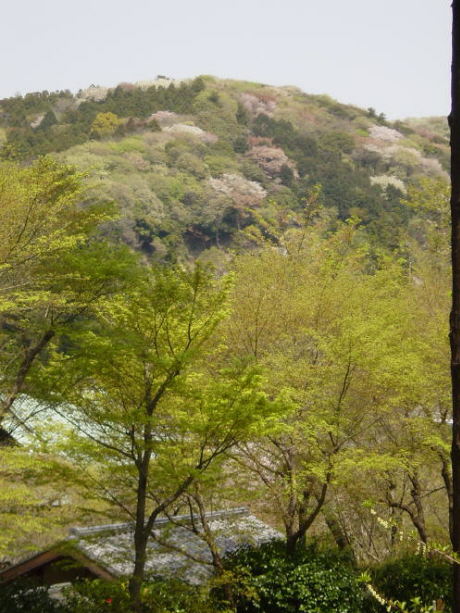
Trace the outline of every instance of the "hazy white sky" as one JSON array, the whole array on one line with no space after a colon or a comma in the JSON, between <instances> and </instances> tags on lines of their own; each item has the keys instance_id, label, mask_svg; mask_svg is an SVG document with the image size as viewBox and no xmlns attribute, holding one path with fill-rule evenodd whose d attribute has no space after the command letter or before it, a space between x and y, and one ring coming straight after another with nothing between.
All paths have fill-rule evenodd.
<instances>
[{"instance_id":1,"label":"hazy white sky","mask_svg":"<svg viewBox=\"0 0 460 613\"><path fill-rule=\"evenodd\" d=\"M208 74L280 85L295 85L310 93L327 93L342 102L374 107L391 118L447 114L449 107L450 35L450 0L260 0L62 0L3 0L0 33L1 74L0 97L40 90L70 89L74 91L92 84L113 86L120 82L152 79L158 74L179 78Z\"/></svg>"}]
</instances>

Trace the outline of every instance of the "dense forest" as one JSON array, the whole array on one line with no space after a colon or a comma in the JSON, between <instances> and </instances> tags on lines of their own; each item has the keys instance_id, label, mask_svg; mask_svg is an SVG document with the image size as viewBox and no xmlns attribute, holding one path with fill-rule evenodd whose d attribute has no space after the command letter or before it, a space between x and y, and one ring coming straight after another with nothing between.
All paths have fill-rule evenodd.
<instances>
[{"instance_id":1,"label":"dense forest","mask_svg":"<svg viewBox=\"0 0 460 613\"><path fill-rule=\"evenodd\" d=\"M160 85L137 87L125 83L111 90L93 87L73 97L69 92L32 94L0 101L0 128L3 132L2 158L28 160L45 153L58 152L63 160L91 173L93 179L89 196L116 201L123 215L112 231L125 242L138 247L158 261L180 260L207 250L210 258L220 258L213 247L247 248L297 223L296 218L313 198L333 212L340 221L357 216L376 241L387 247L397 248L402 240L398 230L406 230L413 216L410 208L400 203L408 188L424 177L447 178L449 159L447 122L439 120L387 122L382 114L341 104L325 96L310 96L294 88L280 88L203 77L177 84L160 79Z\"/></svg>"},{"instance_id":2,"label":"dense forest","mask_svg":"<svg viewBox=\"0 0 460 613\"><path fill-rule=\"evenodd\" d=\"M449 531L452 525L452 481L450 467L450 391L447 311L449 307L448 186L449 147L446 121L436 118L390 122L373 109L365 110L293 89L204 77L176 83L163 76L153 83L71 92L42 92L0 100L0 412L1 424L0 557L4 568L64 537L70 526L132 521L133 569L118 583L84 582L75 586L64 602L49 600L46 590L33 591L30 585L0 586L0 611L44 611L273 612L450 611ZM213 576L200 586L148 575L146 555L156 521L189 514L193 533L208 547ZM244 506L279 532L281 540L223 556L206 519L210 511Z\"/></svg>"}]
</instances>

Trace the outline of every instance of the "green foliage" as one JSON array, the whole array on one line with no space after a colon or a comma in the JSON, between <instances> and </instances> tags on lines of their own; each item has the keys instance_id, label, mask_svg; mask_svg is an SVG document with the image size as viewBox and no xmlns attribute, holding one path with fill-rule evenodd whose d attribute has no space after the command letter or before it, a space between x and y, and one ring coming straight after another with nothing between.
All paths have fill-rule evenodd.
<instances>
[{"instance_id":1,"label":"green foliage","mask_svg":"<svg viewBox=\"0 0 460 613\"><path fill-rule=\"evenodd\" d=\"M191 484L212 473L215 479L219 478L225 452L238 442L250 438L262 429L277 407L267 401L257 371L244 363L224 363L220 357L224 337L216 343L209 341L227 312L228 279L215 280L209 271L198 265L191 272L180 268L146 270L133 288L104 302L97 311L95 325L76 331L71 339L73 344L64 355L56 349L39 378L47 383L48 399L57 403L57 411L70 424L66 433L61 424L59 441L53 446L53 433L41 435L50 439L50 445L69 465L69 482L79 485L86 496L86 508L96 508L102 501L116 512L132 517L139 502L139 492L146 494L145 519L152 522L164 506L174 503Z\"/></svg>"},{"instance_id":2,"label":"green foliage","mask_svg":"<svg viewBox=\"0 0 460 613\"><path fill-rule=\"evenodd\" d=\"M233 145L234 151L237 153L245 153L247 152L249 148L247 140L247 138L243 136L239 136L234 140Z\"/></svg>"},{"instance_id":3,"label":"green foliage","mask_svg":"<svg viewBox=\"0 0 460 613\"><path fill-rule=\"evenodd\" d=\"M180 171L199 180L201 193L205 192L209 176L220 176L225 173L240 174L261 183L278 206L274 219L282 231L286 210L297 210L314 185L322 184L322 203L343 219L358 217L370 230L376 243L392 249L398 249L404 232L415 215L414 210L400 203L403 190L423 174L438 176L442 173L438 160L447 168L448 149L443 127L434 120L426 120L428 124L397 122L391 127L407 137L396 147L372 137L372 127L391 128L389 124L374 112L368 113L355 107L342 105L326 96L311 96L287 89L281 97L278 89L251 83L223 81L206 77L167 86L138 87L127 83L100 93L101 98L75 97L68 92L42 92L0 101L0 128L6 135L0 154L3 159L18 160L74 148L66 155L80 166L97 174L96 198L114 198L121 203L122 221L111 226L111 234L162 262L191 257L211 247L240 249L246 242L241 233L245 225L254 225L256 232L264 232L263 223L252 218L245 221L233 213L223 216L211 193L194 200L193 208L181 197L158 212L158 201L164 198L155 188L162 176ZM273 149L286 161L273 175L251 158L258 144ZM99 149L94 160L93 140L114 136L120 137L110 151ZM277 201L278 180L293 191L292 203ZM140 155L137 159L124 155L134 150L123 136L133 133L144 146L135 149ZM131 190L132 176L141 172L149 177L141 191ZM201 128L204 132L186 135L173 127L183 123ZM403 180L400 190L390 184L391 178ZM207 224L199 215L203 208L213 224ZM156 121L149 118L158 111L167 111ZM374 174L384 182L372 184ZM89 156L97 166L90 169ZM386 178L390 185L382 189Z\"/></svg>"},{"instance_id":4,"label":"green foliage","mask_svg":"<svg viewBox=\"0 0 460 613\"><path fill-rule=\"evenodd\" d=\"M53 111L49 110L44 116L42 120L40 122L39 126L38 126L40 130L47 130L52 126L58 123L55 115Z\"/></svg>"},{"instance_id":5,"label":"green foliage","mask_svg":"<svg viewBox=\"0 0 460 613\"><path fill-rule=\"evenodd\" d=\"M209 595L207 586L198 587L189 585L178 580L166 580L162 581L158 580L146 585L144 593L144 599L147 604L151 603L152 612L157 613L216 613L217 610Z\"/></svg>"},{"instance_id":6,"label":"green foliage","mask_svg":"<svg viewBox=\"0 0 460 613\"><path fill-rule=\"evenodd\" d=\"M112 219L113 207L102 205L81 206L83 176L72 168L45 157L24 168L10 162L0 165L0 356L1 381L0 386L0 422L13 431L37 409L33 402L24 401L24 394L39 396L46 386L46 378L41 374L47 359L52 341L61 349L70 330L89 318L100 301L122 288L128 277L135 277L133 259L126 249L107 244L100 235L99 225ZM48 487L39 472L40 466L48 476L48 485L53 469L43 457L39 463L29 450L13 448L4 450L2 458L0 509L0 525L9 527L1 530L5 538L0 538L0 555L5 555L27 542L31 534L52 529L56 524L56 508L47 509L56 496L57 483ZM47 514L49 521L42 519Z\"/></svg>"},{"instance_id":7,"label":"green foliage","mask_svg":"<svg viewBox=\"0 0 460 613\"><path fill-rule=\"evenodd\" d=\"M109 91L105 100L101 103L87 102L88 110L101 107L101 111L110 111L120 116L130 116L145 117L161 108L180 113L191 113L195 97L204 89L204 83L199 77L189 83L185 82L178 85L172 83L167 87L158 87L154 85L146 89L121 86Z\"/></svg>"},{"instance_id":8,"label":"green foliage","mask_svg":"<svg viewBox=\"0 0 460 613\"><path fill-rule=\"evenodd\" d=\"M90 611L93 613L105 613L109 611L116 613L128 613L131 609L126 582L120 581L112 582L96 579L89 581L83 581L75 584L65 590L65 610L69 613L86 613Z\"/></svg>"},{"instance_id":9,"label":"green foliage","mask_svg":"<svg viewBox=\"0 0 460 613\"><path fill-rule=\"evenodd\" d=\"M391 225L396 225L403 220L403 213L407 210L397 204L397 198L386 203L379 190L370 184L368 173L357 167L349 160L344 159L344 155L351 153L356 145L350 133L325 131L316 138L310 135L303 135L296 130L291 122L284 120L276 120L260 113L254 121L252 127L254 133L259 136L269 137L287 153L296 163L301 177L305 177L298 189L299 195L304 195L303 188L309 189L315 184L321 184L323 201L329 207L336 207L340 218L344 219L357 213L367 222L382 216L382 209L390 209L392 213L399 221ZM285 185L292 185L292 179L284 173L282 180Z\"/></svg>"},{"instance_id":10,"label":"green foliage","mask_svg":"<svg viewBox=\"0 0 460 613\"><path fill-rule=\"evenodd\" d=\"M120 86L108 92L103 101L87 100L78 105L73 104L73 98L70 92L42 93L28 94L24 97L11 98L0 101L0 107L4 112L4 122L8 129L7 141L1 152L3 157L9 159L15 158L25 159L55 151L62 151L89 139L93 129L93 123L98 115L114 114L119 117L131 117L146 118L157 110L164 109L181 113L191 113L194 99L204 87L203 81L198 78L189 83L183 83L178 86L172 84L167 87L152 86L146 89ZM59 125L52 121L53 108L61 101L69 101L70 105L61 114ZM46 113L42 123L35 129L31 127L30 116L41 112ZM99 135L96 129L93 133ZM106 124L103 128L107 130Z\"/></svg>"},{"instance_id":11,"label":"green foliage","mask_svg":"<svg viewBox=\"0 0 460 613\"><path fill-rule=\"evenodd\" d=\"M178 580L154 580L146 582L142 590L142 601L144 613L215 613L216 610L209 596L207 586L192 586ZM116 613L132 613L126 581L109 582L98 580L75 583L66 593L65 613L105 613L109 611Z\"/></svg>"},{"instance_id":12,"label":"green foliage","mask_svg":"<svg viewBox=\"0 0 460 613\"><path fill-rule=\"evenodd\" d=\"M363 587L349 561L334 551L319 551L313 546L297 552L294 557L286 558L284 543L271 543L256 549L242 549L230 557L226 562L227 567L240 577L241 583L236 596L238 613L292 613L300 611L307 613L334 613L355 613L361 611L365 597Z\"/></svg>"},{"instance_id":13,"label":"green foliage","mask_svg":"<svg viewBox=\"0 0 460 613\"><path fill-rule=\"evenodd\" d=\"M373 253L363 232L352 222L337 225L335 233L328 236L322 234L324 221L318 221L318 226L292 230L280 239L281 252L268 245L254 253L241 255L235 261L236 280L234 309L231 320L232 352L253 357L262 369L270 393L283 389L284 414L275 433L271 432L269 439L255 441L238 463L247 467L252 492L255 488L254 477L260 481L260 495L268 512L277 515L284 524L290 547L301 541L323 507L324 494L348 486L357 472L367 477L363 484L404 461L400 450L389 441L386 449L380 429L382 423L387 424L389 414L399 420L401 406L414 402L414 383L416 376L423 380L421 363L414 357L408 361L407 355L421 355L412 344L414 320L407 301L407 281L402 264ZM377 449L374 443L376 436L381 441ZM415 457L415 450L411 446L411 457Z\"/></svg>"},{"instance_id":14,"label":"green foliage","mask_svg":"<svg viewBox=\"0 0 460 613\"><path fill-rule=\"evenodd\" d=\"M287 153L291 155L299 165L301 174L305 174L302 171L303 165L308 165L307 160L311 160L315 158L318 152L316 139L310 136L301 135L294 127L291 122L284 120L275 120L263 114L259 114L254 121L252 128L255 135L272 138L274 143L285 149Z\"/></svg>"},{"instance_id":15,"label":"green foliage","mask_svg":"<svg viewBox=\"0 0 460 613\"><path fill-rule=\"evenodd\" d=\"M218 135L220 139L231 141L235 133L239 134L239 129L236 117L237 111L237 104L233 97L226 92L216 92L212 90L205 89L195 97L193 110L197 117L198 125L208 131Z\"/></svg>"},{"instance_id":16,"label":"green foliage","mask_svg":"<svg viewBox=\"0 0 460 613\"><path fill-rule=\"evenodd\" d=\"M113 135L119 126L120 125L120 121L119 117L115 114L111 112L107 112L103 113L98 113L95 118L91 126L91 135L97 138L105 138Z\"/></svg>"},{"instance_id":17,"label":"green foliage","mask_svg":"<svg viewBox=\"0 0 460 613\"><path fill-rule=\"evenodd\" d=\"M67 608L49 597L47 588L36 584L30 581L13 582L6 585L0 585L0 613L71 613Z\"/></svg>"},{"instance_id":18,"label":"green foliage","mask_svg":"<svg viewBox=\"0 0 460 613\"><path fill-rule=\"evenodd\" d=\"M390 613L393 611L397 611L403 613L434 613L439 610L436 603L431 605L425 605L419 597L415 597L410 599L408 603L405 601L391 601L387 606L386 610Z\"/></svg>"},{"instance_id":19,"label":"green foliage","mask_svg":"<svg viewBox=\"0 0 460 613\"><path fill-rule=\"evenodd\" d=\"M433 601L442 600L445 604L447 612L451 610L452 604L452 566L448 563L435 557L427 557L422 555L408 554L403 557L388 561L372 570L372 583L380 594L388 599L408 602L412 599L419 598L422 604L431 605Z\"/></svg>"},{"instance_id":20,"label":"green foliage","mask_svg":"<svg viewBox=\"0 0 460 613\"><path fill-rule=\"evenodd\" d=\"M342 153L351 153L355 146L355 142L352 136L348 133L336 132L324 132L318 139L318 145L320 150L323 154L338 155Z\"/></svg>"},{"instance_id":21,"label":"green foliage","mask_svg":"<svg viewBox=\"0 0 460 613\"><path fill-rule=\"evenodd\" d=\"M105 99L78 101L70 94L37 94L1 102L2 157L28 159L41 152L69 149L64 156L90 176L47 158L21 167L11 161L0 165L0 417L14 421L21 394L28 393L68 407L69 430L40 432L40 442L60 442L54 449L66 462L66 476L88 496L82 505L97 511L111 507L115 495L131 513L135 505L136 461L144 453L152 455L148 512L188 479L205 479L200 459L214 458L205 482L221 496L226 484L241 501L244 478L250 485L248 495L285 522L286 531L302 546L301 526L319 530L324 519L338 543L352 543L357 558L397 551L398 530L418 513L416 492L427 534L447 535L447 519L449 402L446 317L449 297L448 246L448 189L438 162L447 152L439 126L432 137L420 125L390 124L381 117L319 97L252 84L237 84L208 78L163 88L122 85L107 92ZM43 501L49 499L53 463L37 457L35 450L4 450L0 520L6 526L0 544L1 553L43 526ZM228 327L227 279L219 281L203 268L140 269L116 242L124 242L158 262L215 261L224 274L235 251L252 251L234 259L236 277L231 323ZM391 535L383 535L361 506L365 498L391 523ZM163 395L150 415L146 398ZM97 204L108 199L120 205L116 220L113 206ZM32 465L34 461L48 476L48 483ZM238 457L225 455L238 442ZM163 441L152 435L152 429L166 433ZM159 110L157 122L150 126L150 114ZM266 490L253 480L256 473Z\"/></svg>"}]
</instances>

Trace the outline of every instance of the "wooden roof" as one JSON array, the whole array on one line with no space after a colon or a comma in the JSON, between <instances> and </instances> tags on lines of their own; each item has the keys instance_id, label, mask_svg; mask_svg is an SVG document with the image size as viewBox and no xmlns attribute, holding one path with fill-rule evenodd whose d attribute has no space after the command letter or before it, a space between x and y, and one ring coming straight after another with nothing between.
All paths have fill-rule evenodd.
<instances>
[{"instance_id":1,"label":"wooden roof","mask_svg":"<svg viewBox=\"0 0 460 613\"><path fill-rule=\"evenodd\" d=\"M49 549L34 555L0 571L0 583L7 583L15 580L20 577L28 574L41 567L63 558L71 558L76 561L79 565L87 569L96 576L106 580L113 580L116 578L98 563L92 560L73 547L71 543L70 542L60 543Z\"/></svg>"}]
</instances>

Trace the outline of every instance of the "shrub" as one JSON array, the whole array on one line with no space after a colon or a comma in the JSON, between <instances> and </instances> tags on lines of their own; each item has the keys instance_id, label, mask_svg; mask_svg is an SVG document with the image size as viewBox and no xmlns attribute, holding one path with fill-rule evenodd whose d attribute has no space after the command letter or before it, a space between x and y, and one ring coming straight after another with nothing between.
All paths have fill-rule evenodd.
<instances>
[{"instance_id":1,"label":"shrub","mask_svg":"<svg viewBox=\"0 0 460 613\"><path fill-rule=\"evenodd\" d=\"M66 609L58 602L50 598L47 587L38 586L34 583L29 581L20 581L0 586L0 613L66 613Z\"/></svg>"},{"instance_id":2,"label":"shrub","mask_svg":"<svg viewBox=\"0 0 460 613\"><path fill-rule=\"evenodd\" d=\"M445 612L450 611L452 606L452 570L450 564L437 558L411 554L382 564L373 570L373 584L377 591L387 598L408 602L413 598L419 597L424 605L430 605L434 601L439 599L443 600L446 606Z\"/></svg>"},{"instance_id":3,"label":"shrub","mask_svg":"<svg viewBox=\"0 0 460 613\"><path fill-rule=\"evenodd\" d=\"M155 580L144 584L142 591L143 610L147 613L215 613L208 596L208 591L206 587L199 587L191 586L179 580ZM127 581L110 582L99 580L84 581L73 586L68 590L65 613L116 613L132 613L129 597Z\"/></svg>"},{"instance_id":4,"label":"shrub","mask_svg":"<svg viewBox=\"0 0 460 613\"><path fill-rule=\"evenodd\" d=\"M202 587L192 586L179 580L170 579L168 580L158 580L151 583L145 588L144 598L147 605L151 607L152 613L216 613L216 609L210 599L207 587Z\"/></svg>"},{"instance_id":5,"label":"shrub","mask_svg":"<svg viewBox=\"0 0 460 613\"><path fill-rule=\"evenodd\" d=\"M311 613L329 612L356 613L363 610L365 593L349 560L334 551L320 551L312 546L304 549L291 558L286 557L284 543L271 543L256 549L243 549L232 556L227 562L228 566L240 580L236 587L237 613L292 613L296 612Z\"/></svg>"},{"instance_id":6,"label":"shrub","mask_svg":"<svg viewBox=\"0 0 460 613\"><path fill-rule=\"evenodd\" d=\"M95 580L85 580L72 585L65 593L66 613L100 613L105 613L110 610L113 613L128 613L130 609L129 596L126 582L109 582L97 579Z\"/></svg>"},{"instance_id":7,"label":"shrub","mask_svg":"<svg viewBox=\"0 0 460 613\"><path fill-rule=\"evenodd\" d=\"M238 136L233 142L233 148L236 153L245 153L248 151L249 147L247 138L244 136Z\"/></svg>"}]
</instances>

